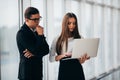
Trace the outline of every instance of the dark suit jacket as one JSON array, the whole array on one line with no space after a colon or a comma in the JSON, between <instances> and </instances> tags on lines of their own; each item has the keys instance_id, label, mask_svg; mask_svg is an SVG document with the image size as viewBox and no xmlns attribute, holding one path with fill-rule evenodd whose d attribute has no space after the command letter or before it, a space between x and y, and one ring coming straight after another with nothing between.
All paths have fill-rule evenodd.
<instances>
[{"instance_id":1,"label":"dark suit jacket","mask_svg":"<svg viewBox=\"0 0 120 80\"><path fill-rule=\"evenodd\" d=\"M45 39L44 35L39 35L31 30L25 23L24 24L18 32L16 37L18 49L19 49L20 56L19 71L18 77L19 79L32 80L41 80L42 78L42 57L48 54L49 52L49 47ZM28 49L34 56L30 58L27 58L25 57L23 51L26 49Z\"/></svg>"}]
</instances>

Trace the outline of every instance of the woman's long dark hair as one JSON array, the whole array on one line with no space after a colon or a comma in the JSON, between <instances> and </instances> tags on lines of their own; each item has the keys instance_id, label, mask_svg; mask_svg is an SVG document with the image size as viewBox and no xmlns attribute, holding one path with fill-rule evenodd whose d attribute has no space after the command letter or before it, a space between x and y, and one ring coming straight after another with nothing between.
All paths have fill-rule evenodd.
<instances>
[{"instance_id":1,"label":"woman's long dark hair","mask_svg":"<svg viewBox=\"0 0 120 80\"><path fill-rule=\"evenodd\" d=\"M64 16L62 24L62 31L59 38L58 39L56 45L56 51L58 55L60 55L62 50L63 45L65 42L66 46L66 50L67 52L68 40L69 37L73 37L74 39L78 38L82 38L81 37L78 30L78 24L76 15L73 13L68 13ZM69 19L70 18L74 18L75 20L75 30L74 28L73 32L70 32L68 27Z\"/></svg>"}]
</instances>

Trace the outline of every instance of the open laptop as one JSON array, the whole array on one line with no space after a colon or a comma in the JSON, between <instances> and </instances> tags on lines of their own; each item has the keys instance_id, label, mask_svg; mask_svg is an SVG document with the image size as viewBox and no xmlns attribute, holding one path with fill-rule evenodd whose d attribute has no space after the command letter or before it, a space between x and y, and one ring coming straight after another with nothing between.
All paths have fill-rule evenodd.
<instances>
[{"instance_id":1,"label":"open laptop","mask_svg":"<svg viewBox=\"0 0 120 80\"><path fill-rule=\"evenodd\" d=\"M92 57L96 57L97 55L99 43L99 38L85 38L83 39L75 39L73 44L72 57L73 58L77 58L81 56L85 53L87 53L88 56Z\"/></svg>"}]
</instances>

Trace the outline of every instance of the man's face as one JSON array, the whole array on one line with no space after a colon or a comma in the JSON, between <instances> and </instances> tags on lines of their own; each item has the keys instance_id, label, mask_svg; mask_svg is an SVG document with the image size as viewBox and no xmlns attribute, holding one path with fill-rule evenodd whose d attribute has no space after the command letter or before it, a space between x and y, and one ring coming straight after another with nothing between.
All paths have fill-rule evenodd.
<instances>
[{"instance_id":1,"label":"man's face","mask_svg":"<svg viewBox=\"0 0 120 80\"><path fill-rule=\"evenodd\" d=\"M41 18L43 18L38 14L33 14L35 15L31 15L30 19L26 19L26 21L28 24L30 28L36 28L36 26L38 26Z\"/></svg>"}]
</instances>

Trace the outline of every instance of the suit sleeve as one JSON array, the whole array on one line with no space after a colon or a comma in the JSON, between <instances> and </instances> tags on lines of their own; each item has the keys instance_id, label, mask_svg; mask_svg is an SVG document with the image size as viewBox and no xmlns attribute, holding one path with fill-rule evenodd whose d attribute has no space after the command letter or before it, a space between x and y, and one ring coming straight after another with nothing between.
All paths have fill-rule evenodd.
<instances>
[{"instance_id":1,"label":"suit sleeve","mask_svg":"<svg viewBox=\"0 0 120 80\"><path fill-rule=\"evenodd\" d=\"M21 31L21 32L18 33L17 38L18 43L22 45L21 46L25 49L28 49L30 52L36 56L42 57L49 53L49 47L45 39L44 35L38 36L40 35L32 36L32 38L29 34L25 34L25 33Z\"/></svg>"}]
</instances>

